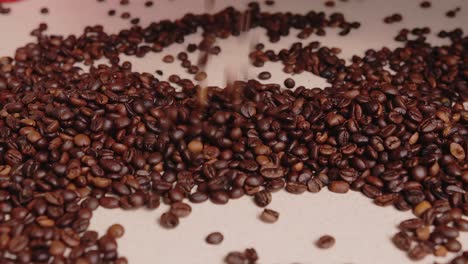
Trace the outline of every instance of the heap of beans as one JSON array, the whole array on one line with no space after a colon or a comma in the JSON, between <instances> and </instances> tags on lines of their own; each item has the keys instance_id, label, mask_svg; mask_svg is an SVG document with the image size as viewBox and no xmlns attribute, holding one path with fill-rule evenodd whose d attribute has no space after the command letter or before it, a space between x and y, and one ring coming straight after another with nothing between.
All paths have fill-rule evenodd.
<instances>
[{"instance_id":1,"label":"heap of beans","mask_svg":"<svg viewBox=\"0 0 468 264\"><path fill-rule=\"evenodd\" d=\"M207 50L207 40L241 34L237 25L242 13L229 7L215 15L187 15L176 22L162 21L144 28L136 26L112 35L106 34L101 26L87 27L81 36L44 36L45 24L32 32L38 40L18 49L13 57L0 57L0 263L127 263L126 258L118 256L116 240L125 233L120 225L113 225L102 238L88 228L94 210L98 208L157 208L162 200L172 208L161 216L160 223L167 228L177 227L180 218L190 215L191 207L185 202L199 203L209 200L217 204L225 204L244 195L253 196L259 206L265 207L271 202L272 193L284 189L290 193L317 192L326 187L333 192L360 191L380 206L393 206L399 210L413 210L415 218L402 222L393 242L413 259L421 259L428 254L443 255L447 252L460 252L459 232L468 231L468 196L466 192L468 181L468 112L464 107L468 98L468 39L459 28L442 35L451 39L448 46L431 46L422 35L396 49L368 50L363 57L354 56L350 65L337 56L338 51L312 44L304 48L298 45L277 54L251 56L258 67L268 60L281 60L291 73L309 72L325 78L332 86L325 89L298 87L294 90L283 89L279 84L262 84L255 80L235 82L225 89L217 87L206 88L206 103L198 100L201 88L188 79L174 78L169 82L159 80L152 74L133 72L130 62L120 62L119 54L142 56L149 52L159 52L170 44L183 42L186 35L194 33L201 27L205 37L197 49ZM250 4L251 28L264 27L271 41L276 42L294 28L323 35L325 27L341 27L343 36L360 24L347 22L342 15L310 12L305 15L286 13L262 13L258 4ZM229 254L225 259L230 263L254 263L258 257L254 250ZM89 65L100 58L107 58L110 65L93 65L87 73L74 65L79 61ZM270 223L277 220L279 213L268 209L262 219ZM451 263L466 263L466 251Z\"/></svg>"}]
</instances>

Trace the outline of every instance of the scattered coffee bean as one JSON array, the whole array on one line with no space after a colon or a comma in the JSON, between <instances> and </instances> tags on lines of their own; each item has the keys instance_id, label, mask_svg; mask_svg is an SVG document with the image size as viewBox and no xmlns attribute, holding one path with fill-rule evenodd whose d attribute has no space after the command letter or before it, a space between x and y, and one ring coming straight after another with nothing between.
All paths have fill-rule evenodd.
<instances>
[{"instance_id":1,"label":"scattered coffee bean","mask_svg":"<svg viewBox=\"0 0 468 264\"><path fill-rule=\"evenodd\" d=\"M327 7L334 7L335 6L335 2L333 1L327 1L323 4Z\"/></svg>"},{"instance_id":2,"label":"scattered coffee bean","mask_svg":"<svg viewBox=\"0 0 468 264\"><path fill-rule=\"evenodd\" d=\"M430 8L431 6L431 2L427 1L424 1L420 3L420 7L423 8Z\"/></svg>"},{"instance_id":3,"label":"scattered coffee bean","mask_svg":"<svg viewBox=\"0 0 468 264\"><path fill-rule=\"evenodd\" d=\"M323 249L328 249L334 246L335 244L335 238L329 235L323 235L317 240L316 244L318 248Z\"/></svg>"},{"instance_id":4,"label":"scattered coffee bean","mask_svg":"<svg viewBox=\"0 0 468 264\"><path fill-rule=\"evenodd\" d=\"M115 239L120 238L124 235L124 231L125 231L123 226L119 224L115 224L111 226L110 226L107 231L107 235Z\"/></svg>"},{"instance_id":5,"label":"scattered coffee bean","mask_svg":"<svg viewBox=\"0 0 468 264\"><path fill-rule=\"evenodd\" d=\"M279 216L279 213L273 210L269 209L264 209L264 211L260 214L260 218L263 222L268 223L274 223L278 220Z\"/></svg>"},{"instance_id":6,"label":"scattered coffee bean","mask_svg":"<svg viewBox=\"0 0 468 264\"><path fill-rule=\"evenodd\" d=\"M207 76L206 72L200 71L202 72L198 72L195 76L194 79L197 81L202 81L206 79L207 77Z\"/></svg>"},{"instance_id":7,"label":"scattered coffee bean","mask_svg":"<svg viewBox=\"0 0 468 264\"><path fill-rule=\"evenodd\" d=\"M171 55L167 55L163 57L163 62L168 63L173 63L174 61L174 57Z\"/></svg>"},{"instance_id":8,"label":"scattered coffee bean","mask_svg":"<svg viewBox=\"0 0 468 264\"><path fill-rule=\"evenodd\" d=\"M145 4L146 7L152 7L154 3L152 2L154 1L146 1Z\"/></svg>"},{"instance_id":9,"label":"scattered coffee bean","mask_svg":"<svg viewBox=\"0 0 468 264\"><path fill-rule=\"evenodd\" d=\"M179 218L174 214L172 212L168 212L162 214L159 221L162 227L166 228L167 229L172 229L178 226L179 222Z\"/></svg>"},{"instance_id":10,"label":"scattered coffee bean","mask_svg":"<svg viewBox=\"0 0 468 264\"><path fill-rule=\"evenodd\" d=\"M205 240L208 244L215 245L221 244L224 239L224 237L222 233L218 232L213 232L208 235Z\"/></svg>"},{"instance_id":11,"label":"scattered coffee bean","mask_svg":"<svg viewBox=\"0 0 468 264\"><path fill-rule=\"evenodd\" d=\"M48 14L49 13L49 9L46 7L44 7L40 9L40 13L43 14Z\"/></svg>"},{"instance_id":12,"label":"scattered coffee bean","mask_svg":"<svg viewBox=\"0 0 468 264\"><path fill-rule=\"evenodd\" d=\"M121 18L124 19L129 19L131 15L130 14L129 12L124 12L121 14Z\"/></svg>"},{"instance_id":13,"label":"scattered coffee bean","mask_svg":"<svg viewBox=\"0 0 468 264\"><path fill-rule=\"evenodd\" d=\"M264 71L264 72L259 73L258 78L261 80L267 80L271 78L271 76L270 72L268 72Z\"/></svg>"},{"instance_id":14,"label":"scattered coffee bean","mask_svg":"<svg viewBox=\"0 0 468 264\"><path fill-rule=\"evenodd\" d=\"M284 82L285 87L289 89L291 89L295 87L295 81L293 79L289 78L287 78Z\"/></svg>"}]
</instances>

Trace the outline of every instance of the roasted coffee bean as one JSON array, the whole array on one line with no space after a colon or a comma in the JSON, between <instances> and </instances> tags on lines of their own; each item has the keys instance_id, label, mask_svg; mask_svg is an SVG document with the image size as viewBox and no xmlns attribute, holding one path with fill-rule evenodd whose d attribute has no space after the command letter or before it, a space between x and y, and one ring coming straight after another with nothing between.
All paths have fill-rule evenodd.
<instances>
[{"instance_id":1,"label":"roasted coffee bean","mask_svg":"<svg viewBox=\"0 0 468 264\"><path fill-rule=\"evenodd\" d=\"M411 239L407 234L403 232L399 232L393 236L392 240L396 247L404 251L409 251L411 247Z\"/></svg>"},{"instance_id":2,"label":"roasted coffee bean","mask_svg":"<svg viewBox=\"0 0 468 264\"><path fill-rule=\"evenodd\" d=\"M318 248L323 249L328 249L334 246L335 244L335 238L329 235L323 235L317 240L316 244Z\"/></svg>"},{"instance_id":3,"label":"roasted coffee bean","mask_svg":"<svg viewBox=\"0 0 468 264\"><path fill-rule=\"evenodd\" d=\"M273 210L269 209L264 209L262 213L260 214L260 218L263 222L268 223L274 223L278 220L279 216L279 213Z\"/></svg>"},{"instance_id":4,"label":"roasted coffee bean","mask_svg":"<svg viewBox=\"0 0 468 264\"><path fill-rule=\"evenodd\" d=\"M178 226L179 222L179 218L174 214L171 212L166 212L168 213L163 213L160 218L159 222L161 226L167 229L172 229Z\"/></svg>"},{"instance_id":5,"label":"roasted coffee bean","mask_svg":"<svg viewBox=\"0 0 468 264\"><path fill-rule=\"evenodd\" d=\"M258 78L261 80L267 80L271 78L271 76L270 72L268 72L264 71L264 72L259 73Z\"/></svg>"},{"instance_id":6,"label":"roasted coffee bean","mask_svg":"<svg viewBox=\"0 0 468 264\"><path fill-rule=\"evenodd\" d=\"M289 78L287 78L284 82L285 87L289 89L291 89L295 87L295 81L293 79Z\"/></svg>"},{"instance_id":7,"label":"roasted coffee bean","mask_svg":"<svg viewBox=\"0 0 468 264\"><path fill-rule=\"evenodd\" d=\"M213 232L208 235L205 240L208 244L215 245L221 244L224 239L224 237L222 233L218 232Z\"/></svg>"},{"instance_id":8,"label":"roasted coffee bean","mask_svg":"<svg viewBox=\"0 0 468 264\"><path fill-rule=\"evenodd\" d=\"M332 181L329 186L328 185L330 191L337 193L345 193L349 191L350 186L347 182L341 181Z\"/></svg>"},{"instance_id":9,"label":"roasted coffee bean","mask_svg":"<svg viewBox=\"0 0 468 264\"><path fill-rule=\"evenodd\" d=\"M114 224L109 227L107 231L107 235L115 239L120 238L123 236L125 231L123 226L119 224Z\"/></svg>"},{"instance_id":10,"label":"roasted coffee bean","mask_svg":"<svg viewBox=\"0 0 468 264\"><path fill-rule=\"evenodd\" d=\"M271 193L267 190L263 190L255 194L254 199L255 203L260 207L265 207L269 205L271 203L272 197Z\"/></svg>"},{"instance_id":11,"label":"roasted coffee bean","mask_svg":"<svg viewBox=\"0 0 468 264\"><path fill-rule=\"evenodd\" d=\"M192 210L190 205L182 202L178 202L171 204L170 212L174 214L176 216L180 218L182 217L186 217L190 214Z\"/></svg>"}]
</instances>

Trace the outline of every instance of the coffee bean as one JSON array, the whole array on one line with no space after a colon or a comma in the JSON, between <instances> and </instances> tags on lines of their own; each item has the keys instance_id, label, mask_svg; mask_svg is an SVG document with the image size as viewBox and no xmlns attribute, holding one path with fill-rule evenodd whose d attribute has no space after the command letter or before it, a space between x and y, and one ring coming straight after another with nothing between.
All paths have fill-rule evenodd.
<instances>
[{"instance_id":1,"label":"coffee bean","mask_svg":"<svg viewBox=\"0 0 468 264\"><path fill-rule=\"evenodd\" d=\"M295 87L295 81L293 79L289 78L287 78L284 82L285 87L289 89L291 89Z\"/></svg>"},{"instance_id":2,"label":"coffee bean","mask_svg":"<svg viewBox=\"0 0 468 264\"><path fill-rule=\"evenodd\" d=\"M113 197L103 197L99 199L99 204L105 208L110 209L118 208L119 206L119 200L117 198Z\"/></svg>"},{"instance_id":3,"label":"coffee bean","mask_svg":"<svg viewBox=\"0 0 468 264\"><path fill-rule=\"evenodd\" d=\"M46 7L44 7L40 9L40 13L43 14L48 14L49 13L49 9Z\"/></svg>"},{"instance_id":4,"label":"coffee bean","mask_svg":"<svg viewBox=\"0 0 468 264\"><path fill-rule=\"evenodd\" d=\"M432 207L430 203L427 201L421 201L414 209L414 213L416 216L420 216L425 212Z\"/></svg>"},{"instance_id":5,"label":"coffee bean","mask_svg":"<svg viewBox=\"0 0 468 264\"><path fill-rule=\"evenodd\" d=\"M408 255L410 259L415 261L423 259L423 258L429 253L425 251L425 250L421 244L418 244L410 250L409 249Z\"/></svg>"},{"instance_id":6,"label":"coffee bean","mask_svg":"<svg viewBox=\"0 0 468 264\"><path fill-rule=\"evenodd\" d=\"M323 4L325 4L325 6L330 7L334 7L335 6L335 2L333 1L327 1Z\"/></svg>"},{"instance_id":7,"label":"coffee bean","mask_svg":"<svg viewBox=\"0 0 468 264\"><path fill-rule=\"evenodd\" d=\"M128 12L124 12L121 14L121 18L124 19L129 19L130 17L130 13Z\"/></svg>"},{"instance_id":8,"label":"coffee bean","mask_svg":"<svg viewBox=\"0 0 468 264\"><path fill-rule=\"evenodd\" d=\"M335 238L329 235L323 235L317 240L316 244L318 248L323 249L328 249L334 246L335 244Z\"/></svg>"},{"instance_id":9,"label":"coffee bean","mask_svg":"<svg viewBox=\"0 0 468 264\"><path fill-rule=\"evenodd\" d=\"M348 192L348 191L350 187L348 183L343 181L332 181L328 187L331 192L340 193L344 193Z\"/></svg>"},{"instance_id":10,"label":"coffee bean","mask_svg":"<svg viewBox=\"0 0 468 264\"><path fill-rule=\"evenodd\" d=\"M198 81L202 81L206 79L207 77L207 76L206 72L200 71L202 72L198 72L195 76L194 79Z\"/></svg>"},{"instance_id":11,"label":"coffee bean","mask_svg":"<svg viewBox=\"0 0 468 264\"><path fill-rule=\"evenodd\" d=\"M54 240L50 243L49 250L49 254L51 254L53 256L59 256L63 255L66 249L65 245L60 241L58 240Z\"/></svg>"},{"instance_id":12,"label":"coffee bean","mask_svg":"<svg viewBox=\"0 0 468 264\"><path fill-rule=\"evenodd\" d=\"M399 232L393 236L392 240L396 247L404 251L409 251L411 247L411 240L409 236L405 233L403 232Z\"/></svg>"},{"instance_id":13,"label":"coffee bean","mask_svg":"<svg viewBox=\"0 0 468 264\"><path fill-rule=\"evenodd\" d=\"M167 55L163 57L163 62L168 63L173 63L174 61L174 57L170 55Z\"/></svg>"},{"instance_id":14,"label":"coffee bean","mask_svg":"<svg viewBox=\"0 0 468 264\"><path fill-rule=\"evenodd\" d=\"M9 242L8 245L8 251L12 253L17 253L23 250L27 247L29 241L27 236L22 235L17 235L19 236L12 237Z\"/></svg>"},{"instance_id":15,"label":"coffee bean","mask_svg":"<svg viewBox=\"0 0 468 264\"><path fill-rule=\"evenodd\" d=\"M463 148L460 144L454 142L450 144L450 153L457 159L461 161L465 160L466 154L465 156L465 152Z\"/></svg>"},{"instance_id":16,"label":"coffee bean","mask_svg":"<svg viewBox=\"0 0 468 264\"><path fill-rule=\"evenodd\" d=\"M172 229L178 226L179 222L179 218L174 214L170 212L166 212L168 213L163 213L160 218L159 222L161 226L167 229Z\"/></svg>"},{"instance_id":17,"label":"coffee bean","mask_svg":"<svg viewBox=\"0 0 468 264\"><path fill-rule=\"evenodd\" d=\"M279 216L279 213L273 210L269 209L264 209L260 215L260 218L263 222L268 223L274 223L278 220Z\"/></svg>"},{"instance_id":18,"label":"coffee bean","mask_svg":"<svg viewBox=\"0 0 468 264\"><path fill-rule=\"evenodd\" d=\"M208 235L205 240L208 244L215 245L221 244L224 239L224 236L219 232L213 232Z\"/></svg>"},{"instance_id":19,"label":"coffee bean","mask_svg":"<svg viewBox=\"0 0 468 264\"><path fill-rule=\"evenodd\" d=\"M76 146L81 147L89 146L91 144L91 140L90 139L87 135L81 134L77 134L74 138L74 142Z\"/></svg>"},{"instance_id":20,"label":"coffee bean","mask_svg":"<svg viewBox=\"0 0 468 264\"><path fill-rule=\"evenodd\" d=\"M260 207L265 207L271 203L272 197L271 193L267 190L263 190L255 194L254 199L255 203Z\"/></svg>"},{"instance_id":21,"label":"coffee bean","mask_svg":"<svg viewBox=\"0 0 468 264\"><path fill-rule=\"evenodd\" d=\"M431 7L431 2L427 1L424 1L420 3L420 7L423 8L427 8Z\"/></svg>"},{"instance_id":22,"label":"coffee bean","mask_svg":"<svg viewBox=\"0 0 468 264\"><path fill-rule=\"evenodd\" d=\"M192 209L190 205L182 202L177 202L172 204L171 205L170 212L176 216L180 218L182 217L186 217L191 214Z\"/></svg>"},{"instance_id":23,"label":"coffee bean","mask_svg":"<svg viewBox=\"0 0 468 264\"><path fill-rule=\"evenodd\" d=\"M193 153L198 153L202 151L203 149L203 143L197 140L192 140L194 141L189 142L188 147L189 151L191 151Z\"/></svg>"},{"instance_id":24,"label":"coffee bean","mask_svg":"<svg viewBox=\"0 0 468 264\"><path fill-rule=\"evenodd\" d=\"M153 6L154 2L153 4L153 1L146 1L145 4L146 7L150 7Z\"/></svg>"},{"instance_id":25,"label":"coffee bean","mask_svg":"<svg viewBox=\"0 0 468 264\"><path fill-rule=\"evenodd\" d=\"M120 238L123 236L125 231L123 226L119 224L114 224L110 226L107 231L107 235L115 239Z\"/></svg>"},{"instance_id":26,"label":"coffee bean","mask_svg":"<svg viewBox=\"0 0 468 264\"><path fill-rule=\"evenodd\" d=\"M259 73L258 78L261 80L267 80L271 78L271 73L269 72L264 71L264 72Z\"/></svg>"},{"instance_id":27,"label":"coffee bean","mask_svg":"<svg viewBox=\"0 0 468 264\"><path fill-rule=\"evenodd\" d=\"M450 239L445 243L445 247L448 251L453 252L458 252L462 249L462 245L461 244L458 240L454 239Z\"/></svg>"},{"instance_id":28,"label":"coffee bean","mask_svg":"<svg viewBox=\"0 0 468 264\"><path fill-rule=\"evenodd\" d=\"M103 236L100 240L99 238L98 245L99 249L104 252L108 252L115 251L117 248L117 244L114 238L109 236Z\"/></svg>"}]
</instances>

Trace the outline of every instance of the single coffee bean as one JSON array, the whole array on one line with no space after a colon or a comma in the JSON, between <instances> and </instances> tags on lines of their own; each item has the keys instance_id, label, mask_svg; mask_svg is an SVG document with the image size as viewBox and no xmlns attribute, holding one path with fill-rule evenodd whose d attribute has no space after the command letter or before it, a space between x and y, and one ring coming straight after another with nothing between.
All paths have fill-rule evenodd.
<instances>
[{"instance_id":1,"label":"single coffee bean","mask_svg":"<svg viewBox=\"0 0 468 264\"><path fill-rule=\"evenodd\" d=\"M182 217L186 217L191 214L192 209L190 205L182 202L178 202L171 204L170 212L180 218Z\"/></svg>"},{"instance_id":2,"label":"single coffee bean","mask_svg":"<svg viewBox=\"0 0 468 264\"><path fill-rule=\"evenodd\" d=\"M284 82L285 87L289 89L291 89L295 87L295 81L293 79L289 78L287 78Z\"/></svg>"},{"instance_id":3,"label":"single coffee bean","mask_svg":"<svg viewBox=\"0 0 468 264\"><path fill-rule=\"evenodd\" d=\"M153 6L154 2L153 4L153 1L146 1L145 4L146 7L150 7Z\"/></svg>"},{"instance_id":4,"label":"single coffee bean","mask_svg":"<svg viewBox=\"0 0 468 264\"><path fill-rule=\"evenodd\" d=\"M171 55L167 55L163 57L163 62L168 63L173 63L174 61L174 57Z\"/></svg>"},{"instance_id":5,"label":"single coffee bean","mask_svg":"<svg viewBox=\"0 0 468 264\"><path fill-rule=\"evenodd\" d=\"M179 222L179 218L174 214L171 212L166 212L168 213L163 213L160 218L159 222L161 225L163 227L167 229L172 229L178 226Z\"/></svg>"},{"instance_id":6,"label":"single coffee bean","mask_svg":"<svg viewBox=\"0 0 468 264\"><path fill-rule=\"evenodd\" d=\"M224 236L219 232L213 232L208 235L205 240L208 244L215 245L221 244L222 240L223 242Z\"/></svg>"},{"instance_id":7,"label":"single coffee bean","mask_svg":"<svg viewBox=\"0 0 468 264\"><path fill-rule=\"evenodd\" d=\"M265 207L270 204L272 200L272 196L270 192L267 190L263 190L255 194L254 199L255 203L260 207Z\"/></svg>"},{"instance_id":8,"label":"single coffee bean","mask_svg":"<svg viewBox=\"0 0 468 264\"><path fill-rule=\"evenodd\" d=\"M114 224L110 226L107 231L107 235L115 239L120 238L124 235L125 230L123 226L119 224Z\"/></svg>"},{"instance_id":9,"label":"single coffee bean","mask_svg":"<svg viewBox=\"0 0 468 264\"><path fill-rule=\"evenodd\" d=\"M412 243L411 239L406 233L402 232L399 232L393 236L392 240L396 247L404 251L409 251L411 247L411 243Z\"/></svg>"},{"instance_id":10,"label":"single coffee bean","mask_svg":"<svg viewBox=\"0 0 468 264\"><path fill-rule=\"evenodd\" d=\"M427 8L431 7L431 2L427 1L424 1L420 3L420 7L423 8Z\"/></svg>"},{"instance_id":11,"label":"single coffee bean","mask_svg":"<svg viewBox=\"0 0 468 264\"><path fill-rule=\"evenodd\" d=\"M260 215L261 222L262 221L266 223L275 223L278 219L279 217L279 213L273 210L269 209L264 209Z\"/></svg>"},{"instance_id":12,"label":"single coffee bean","mask_svg":"<svg viewBox=\"0 0 468 264\"><path fill-rule=\"evenodd\" d=\"M267 80L271 78L271 73L266 71L259 73L258 78L261 80Z\"/></svg>"},{"instance_id":13,"label":"single coffee bean","mask_svg":"<svg viewBox=\"0 0 468 264\"><path fill-rule=\"evenodd\" d=\"M335 244L335 238L329 235L323 235L317 240L316 244L318 248L323 249L328 249L334 246Z\"/></svg>"}]
</instances>

